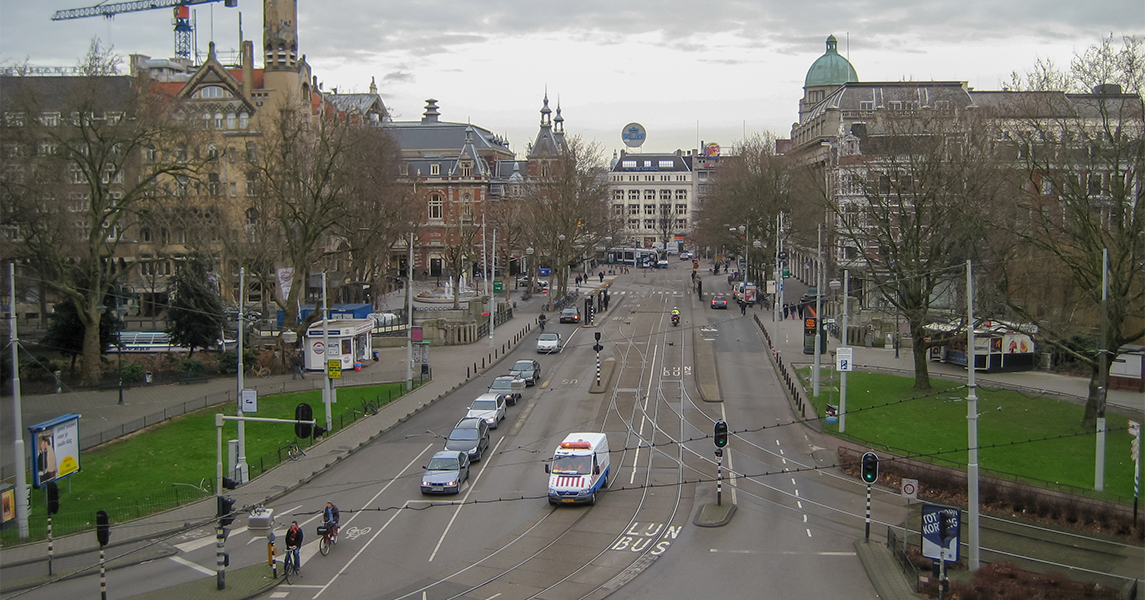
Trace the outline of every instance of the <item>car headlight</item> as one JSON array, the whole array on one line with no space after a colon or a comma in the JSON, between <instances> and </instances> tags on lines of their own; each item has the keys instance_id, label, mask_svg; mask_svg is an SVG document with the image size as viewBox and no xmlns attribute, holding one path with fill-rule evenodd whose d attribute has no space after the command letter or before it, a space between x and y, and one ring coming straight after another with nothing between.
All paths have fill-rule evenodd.
<instances>
[{"instance_id":1,"label":"car headlight","mask_svg":"<svg viewBox=\"0 0 1145 600\"><path fill-rule=\"evenodd\" d=\"M495 417L487 417L484 419L488 424L492 425L494 423L495 419Z\"/></svg>"}]
</instances>

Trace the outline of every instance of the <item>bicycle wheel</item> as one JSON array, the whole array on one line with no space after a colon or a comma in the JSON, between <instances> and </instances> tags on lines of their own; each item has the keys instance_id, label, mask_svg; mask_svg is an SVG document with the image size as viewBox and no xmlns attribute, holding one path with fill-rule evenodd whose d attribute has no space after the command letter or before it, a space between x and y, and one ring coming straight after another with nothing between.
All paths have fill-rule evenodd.
<instances>
[{"instance_id":1,"label":"bicycle wheel","mask_svg":"<svg viewBox=\"0 0 1145 600\"><path fill-rule=\"evenodd\" d=\"M258 369L257 374L259 378L265 379L270 376L270 371L267 367L263 367Z\"/></svg>"},{"instance_id":2,"label":"bicycle wheel","mask_svg":"<svg viewBox=\"0 0 1145 600\"><path fill-rule=\"evenodd\" d=\"M284 559L284 577L288 585L292 584L294 579L294 575L293 566L291 563L289 558Z\"/></svg>"},{"instance_id":3,"label":"bicycle wheel","mask_svg":"<svg viewBox=\"0 0 1145 600\"><path fill-rule=\"evenodd\" d=\"M288 455L292 461L297 461L300 457L304 455L304 452L295 444L288 449Z\"/></svg>"},{"instance_id":4,"label":"bicycle wheel","mask_svg":"<svg viewBox=\"0 0 1145 600\"><path fill-rule=\"evenodd\" d=\"M379 412L379 407L377 403L373 401L369 401L366 405L367 411L370 415L375 415Z\"/></svg>"},{"instance_id":5,"label":"bicycle wheel","mask_svg":"<svg viewBox=\"0 0 1145 600\"><path fill-rule=\"evenodd\" d=\"M325 556L329 554L331 544L329 535L323 535L320 540L320 551L323 556Z\"/></svg>"}]
</instances>

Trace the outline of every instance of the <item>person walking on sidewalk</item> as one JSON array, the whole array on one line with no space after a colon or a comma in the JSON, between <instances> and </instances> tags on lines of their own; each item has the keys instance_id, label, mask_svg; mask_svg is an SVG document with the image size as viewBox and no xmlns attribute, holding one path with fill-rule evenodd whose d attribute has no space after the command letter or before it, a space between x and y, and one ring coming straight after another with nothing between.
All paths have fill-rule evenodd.
<instances>
[{"instance_id":1,"label":"person walking on sidewalk","mask_svg":"<svg viewBox=\"0 0 1145 600\"><path fill-rule=\"evenodd\" d=\"M540 332L544 332L547 319L546 315L542 312L538 320L539 324Z\"/></svg>"},{"instance_id":2,"label":"person walking on sidewalk","mask_svg":"<svg viewBox=\"0 0 1145 600\"><path fill-rule=\"evenodd\" d=\"M292 380L296 379L297 376L301 376L305 380L304 364L304 360L301 354L297 354L293 359L293 369Z\"/></svg>"},{"instance_id":3,"label":"person walking on sidewalk","mask_svg":"<svg viewBox=\"0 0 1145 600\"><path fill-rule=\"evenodd\" d=\"M304 535L299 526L297 521L292 521L291 527L286 534L286 550L287 554L284 560L293 561L294 570L296 574L301 575L300 570L300 548L302 544Z\"/></svg>"}]
</instances>

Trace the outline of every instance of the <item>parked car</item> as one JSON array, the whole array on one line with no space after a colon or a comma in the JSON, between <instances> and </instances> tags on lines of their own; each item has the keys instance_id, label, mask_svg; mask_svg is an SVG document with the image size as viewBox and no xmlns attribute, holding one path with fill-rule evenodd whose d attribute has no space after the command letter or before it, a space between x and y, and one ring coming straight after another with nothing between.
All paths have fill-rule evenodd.
<instances>
[{"instance_id":1,"label":"parked car","mask_svg":"<svg viewBox=\"0 0 1145 600\"><path fill-rule=\"evenodd\" d=\"M467 412L466 418L479 418L484 420L490 429L496 429L501 421L506 418L506 399L510 394L487 393L479 396L474 400Z\"/></svg>"},{"instance_id":2,"label":"parked car","mask_svg":"<svg viewBox=\"0 0 1145 600\"><path fill-rule=\"evenodd\" d=\"M540 375L540 366L538 361L530 359L524 359L516 361L509 373L518 377L524 380L527 386L534 386L538 382Z\"/></svg>"},{"instance_id":3,"label":"parked car","mask_svg":"<svg viewBox=\"0 0 1145 600\"><path fill-rule=\"evenodd\" d=\"M553 332L545 332L540 335L537 342L537 353L547 353L560 352L561 348L561 337L559 333Z\"/></svg>"},{"instance_id":4,"label":"parked car","mask_svg":"<svg viewBox=\"0 0 1145 600\"><path fill-rule=\"evenodd\" d=\"M375 326L380 327L392 326L401 324L400 319L396 314L387 312L377 312L367 315L375 322Z\"/></svg>"},{"instance_id":5,"label":"parked car","mask_svg":"<svg viewBox=\"0 0 1145 600\"><path fill-rule=\"evenodd\" d=\"M436 452L425 468L421 484L421 494L454 494L459 493L461 484L468 480L470 461L467 452L448 450Z\"/></svg>"},{"instance_id":6,"label":"parked car","mask_svg":"<svg viewBox=\"0 0 1145 600\"><path fill-rule=\"evenodd\" d=\"M524 276L517 279L517 284L521 287L525 287L529 286L530 281L532 277ZM545 288L549 287L549 280L538 279L537 284L538 288Z\"/></svg>"},{"instance_id":7,"label":"parked car","mask_svg":"<svg viewBox=\"0 0 1145 600\"><path fill-rule=\"evenodd\" d=\"M679 254L679 259L682 260L687 260L691 258L692 258L692 253L689 251L684 250L686 251L681 251Z\"/></svg>"},{"instance_id":8,"label":"parked car","mask_svg":"<svg viewBox=\"0 0 1145 600\"><path fill-rule=\"evenodd\" d=\"M560 323L580 323L580 317L579 308L575 307L568 307L563 309L560 315L559 320Z\"/></svg>"},{"instance_id":9,"label":"parked car","mask_svg":"<svg viewBox=\"0 0 1145 600\"><path fill-rule=\"evenodd\" d=\"M711 303L711 309L727 309L727 301L725 297L721 295L717 295L712 298Z\"/></svg>"},{"instance_id":10,"label":"parked car","mask_svg":"<svg viewBox=\"0 0 1145 600\"><path fill-rule=\"evenodd\" d=\"M516 375L511 374L495 377L487 392L506 396L506 402L510 405L516 405L517 401L522 397L522 393L527 386L526 380Z\"/></svg>"},{"instance_id":11,"label":"parked car","mask_svg":"<svg viewBox=\"0 0 1145 600\"><path fill-rule=\"evenodd\" d=\"M483 419L473 418L463 418L457 424L446 439L445 450L463 452L467 454L471 462L478 462L487 448L490 440L489 427Z\"/></svg>"}]
</instances>

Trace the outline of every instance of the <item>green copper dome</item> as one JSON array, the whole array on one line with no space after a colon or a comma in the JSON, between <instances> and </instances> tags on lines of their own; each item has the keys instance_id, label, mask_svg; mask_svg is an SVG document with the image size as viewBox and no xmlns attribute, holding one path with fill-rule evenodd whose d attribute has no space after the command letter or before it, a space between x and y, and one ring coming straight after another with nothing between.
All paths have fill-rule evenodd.
<instances>
[{"instance_id":1,"label":"green copper dome","mask_svg":"<svg viewBox=\"0 0 1145 600\"><path fill-rule=\"evenodd\" d=\"M805 81L805 87L828 86L842 85L849 82L858 82L856 71L849 61L837 52L837 39L832 35L827 38L825 54L818 58L809 69Z\"/></svg>"}]
</instances>

